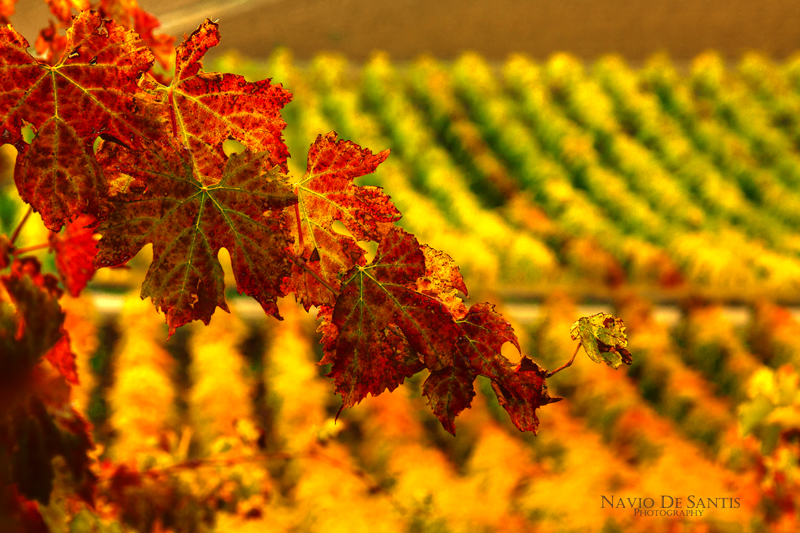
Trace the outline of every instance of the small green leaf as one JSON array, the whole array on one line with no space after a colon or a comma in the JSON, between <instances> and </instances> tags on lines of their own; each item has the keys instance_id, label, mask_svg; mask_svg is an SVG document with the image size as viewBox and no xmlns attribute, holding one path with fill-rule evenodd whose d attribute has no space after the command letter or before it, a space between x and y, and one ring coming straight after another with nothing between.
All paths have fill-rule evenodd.
<instances>
[{"instance_id":1,"label":"small green leaf","mask_svg":"<svg viewBox=\"0 0 800 533\"><path fill-rule=\"evenodd\" d=\"M580 340L588 356L597 363L604 362L616 370L623 363L630 365L633 359L627 349L627 337L625 333L625 327L622 320L616 317L602 313L588 317L582 317L571 326L570 335L573 340Z\"/></svg>"}]
</instances>

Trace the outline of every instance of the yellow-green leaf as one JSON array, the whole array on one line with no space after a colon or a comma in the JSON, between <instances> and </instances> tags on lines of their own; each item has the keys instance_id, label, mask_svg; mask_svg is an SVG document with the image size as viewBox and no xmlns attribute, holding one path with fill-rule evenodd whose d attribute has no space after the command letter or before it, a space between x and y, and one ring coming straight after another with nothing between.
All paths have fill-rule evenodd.
<instances>
[{"instance_id":1,"label":"yellow-green leaf","mask_svg":"<svg viewBox=\"0 0 800 533\"><path fill-rule=\"evenodd\" d=\"M619 318L601 313L588 317L582 317L571 326L570 335L573 340L580 340L588 356L597 363L604 362L613 368L618 368L623 363L630 365L632 361L631 355L627 349L627 338L623 321Z\"/></svg>"}]
</instances>

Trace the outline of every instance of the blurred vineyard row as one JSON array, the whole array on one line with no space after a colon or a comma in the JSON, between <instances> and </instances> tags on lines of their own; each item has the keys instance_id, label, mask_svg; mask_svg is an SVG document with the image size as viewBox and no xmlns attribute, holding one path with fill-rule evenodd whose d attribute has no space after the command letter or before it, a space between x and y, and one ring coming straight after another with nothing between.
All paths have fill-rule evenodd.
<instances>
[{"instance_id":1,"label":"blurred vineyard row","mask_svg":"<svg viewBox=\"0 0 800 533\"><path fill-rule=\"evenodd\" d=\"M733 328L717 305L693 306L673 331L653 318L650 303L633 295L618 299L615 314L626 318L634 364L626 371L595 365L583 356L569 369L549 379L551 391L566 399L540 410L540 435L522 434L514 428L486 381L480 381L473 407L460 416L456 438L445 432L425 404L420 389L425 376L417 376L393 392L368 399L334 419L341 403L320 365L314 318L292 302L281 302L283 320L243 321L237 312L216 314L208 327L196 323L181 329L167 342L163 318L132 292L117 315L98 316L88 297L64 300L82 381L73 401L93 421L101 462L97 515L83 510L65 531L124 531L110 518L117 515L107 501L124 502L125 520L139 531L242 532L284 531L411 532L676 532L795 532L798 520L800 399L800 324L780 307L761 303L744 329ZM567 333L578 312L571 299L554 295L544 305L538 323L516 327L525 351L548 369L562 364L575 347ZM653 498L659 510L664 496L702 503L703 516L637 516L634 508L604 505L603 497L618 502L620 498ZM65 523L57 500L44 510L51 524Z\"/></svg>"},{"instance_id":2,"label":"blurred vineyard row","mask_svg":"<svg viewBox=\"0 0 800 533\"><path fill-rule=\"evenodd\" d=\"M134 293L120 309L94 309L92 293L66 303L83 380L74 400L95 425L98 448L99 466L101 504L95 513L81 512L64 531L123 531L101 498L127 501L125 520L139 531L387 531L684 532L797 532L800 519L800 324L783 305L800 303L800 60L777 64L753 54L732 67L712 53L698 57L688 72L679 72L666 58L656 58L636 71L612 56L588 66L562 54L540 64L519 56L497 66L469 53L451 64L425 58L402 66L379 54L362 66L331 55L301 64L279 51L261 65L229 54L208 67L283 83L295 96L284 112L293 175L303 175L305 153L317 134L332 131L376 151L391 147L391 158L359 183L383 186L405 216L400 223L424 242L455 257L474 301L540 297L542 314L531 324L515 324L526 353L548 369L562 365L575 348L567 333L584 299L605 299L627 324L634 365L616 372L582 358L549 381L552 393L566 399L540 410L540 436L516 432L484 381L471 409L459 417L457 438L445 433L420 397L421 375L392 393L368 399L334 419L340 404L321 368L314 319L282 301L283 322L217 312L208 328L193 323L167 340L163 319ZM663 497L693 499L702 517L637 516L629 503L611 508L602 498L653 498L660 510ZM125 269L101 271L91 288L96 293L128 291L141 282L148 260L142 253ZM0 182L0 229L10 233L24 212L6 170ZM673 328L654 318L653 301L682 301L682 316ZM743 301L751 312L744 326L731 324L720 304ZM19 238L22 247L47 241L43 230L29 223ZM55 503L45 510L51 524L63 523L67 511Z\"/></svg>"},{"instance_id":3,"label":"blurred vineyard row","mask_svg":"<svg viewBox=\"0 0 800 533\"><path fill-rule=\"evenodd\" d=\"M338 57L322 56L301 68L286 54L277 53L267 66L257 67L229 58L216 67L240 71L254 78L273 77L296 95L284 114L290 124L286 132L297 174L304 172L304 155L317 133L333 130L377 151L390 146L394 154L368 182L385 187L406 217L402 223L422 240L451 253L472 283L496 287L505 294L545 294L555 285L579 296L607 296L606 288L625 283L660 298L682 297L688 294L743 301L765 297L800 303L800 182L800 61L778 65L753 54L731 69L714 53L698 57L688 74L680 74L667 59L657 58L636 72L614 56L588 66L563 54L541 64L517 56L497 67L469 53L451 65L425 58L399 68L381 54L360 68Z\"/></svg>"}]
</instances>

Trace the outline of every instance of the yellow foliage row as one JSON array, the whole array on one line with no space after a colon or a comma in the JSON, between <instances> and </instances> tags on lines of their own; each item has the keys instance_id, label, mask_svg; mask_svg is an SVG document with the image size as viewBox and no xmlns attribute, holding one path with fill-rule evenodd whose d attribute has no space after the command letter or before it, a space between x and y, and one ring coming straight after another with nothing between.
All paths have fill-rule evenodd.
<instances>
[{"instance_id":1,"label":"yellow foliage row","mask_svg":"<svg viewBox=\"0 0 800 533\"><path fill-rule=\"evenodd\" d=\"M626 318L635 363L630 372L614 372L581 356L570 369L550 378L551 393L565 395L566 401L541 409L541 435L527 438L514 429L490 392L485 396L481 380L471 409L462 414L457 437L446 435L429 411L419 389L423 375L389 394L367 399L333 419L340 402L317 365L315 320L292 301L280 302L283 320L245 325L236 315L215 314L209 326L191 327L182 338L165 341L173 354L183 345L189 357L179 362L163 347L167 329L148 303L131 296L117 322L121 335L112 353L111 389L100 391L112 408L107 457L153 473L153 484L126 491L128 502L138 502L143 531L183 531L176 516L202 531L494 531L594 531L604 525L626 531L725 530L739 523L745 531L788 531L786 519L770 514L769 505L779 505L797 482L797 467L790 441L783 441L762 459L758 440L762 433L745 435L738 424L735 406L764 396L778 406L765 424L785 423L794 403L784 401L785 372L774 374L749 353L716 307L692 309L679 330L686 348L683 352L663 325L654 320L646 302L633 298L621 301L618 313ZM547 368L563 364L575 345L566 334L577 313L571 301L557 296L546 303L534 337L522 336L524 349ZM609 507L602 498L739 498L736 509L707 509L703 518L639 517L632 508ZM796 353L791 334L800 326L790 316L767 332L763 317L751 323L766 344ZM698 352L717 350L720 363L695 369L687 365ZM244 339L264 338L263 356L241 353ZM90 319L78 344L90 349L93 335ZM713 443L697 427L705 424L714 428ZM736 387L724 394L726 376L734 376ZM645 386L658 389L661 397L643 396ZM159 509L154 495L174 504ZM106 499L105 513L114 509Z\"/></svg>"}]
</instances>

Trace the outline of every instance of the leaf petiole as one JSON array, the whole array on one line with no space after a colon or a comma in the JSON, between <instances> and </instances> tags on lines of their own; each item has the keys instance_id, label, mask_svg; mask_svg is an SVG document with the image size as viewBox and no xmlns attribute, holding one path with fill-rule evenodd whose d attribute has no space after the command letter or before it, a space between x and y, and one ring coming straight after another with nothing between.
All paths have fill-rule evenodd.
<instances>
[{"instance_id":1,"label":"leaf petiole","mask_svg":"<svg viewBox=\"0 0 800 533\"><path fill-rule=\"evenodd\" d=\"M13 245L18 237L21 231L28 219L32 213L32 207L29 206L27 211L15 229L10 238L10 244Z\"/></svg>"},{"instance_id":2,"label":"leaf petiole","mask_svg":"<svg viewBox=\"0 0 800 533\"><path fill-rule=\"evenodd\" d=\"M27 253L50 247L51 247L53 243L47 242L33 245L26 247L13 249L12 255L17 256ZM66 243L81 238L85 237L86 233L81 233L62 239L62 242Z\"/></svg>"},{"instance_id":3,"label":"leaf petiole","mask_svg":"<svg viewBox=\"0 0 800 533\"><path fill-rule=\"evenodd\" d=\"M50 243L41 243L41 244L15 249L12 253L15 257L23 254L42 249L51 246Z\"/></svg>"},{"instance_id":4,"label":"leaf petiole","mask_svg":"<svg viewBox=\"0 0 800 533\"><path fill-rule=\"evenodd\" d=\"M294 206L296 218L298 232L300 249L302 250L304 247L303 234L303 230L301 221L301 217L299 207L299 200ZM294 192L295 196L299 196L297 187L295 187Z\"/></svg>"},{"instance_id":5,"label":"leaf petiole","mask_svg":"<svg viewBox=\"0 0 800 533\"><path fill-rule=\"evenodd\" d=\"M582 345L580 341L575 349L574 353L569 361L560 367L554 370L547 373L545 378L549 378L551 377L560 371L572 365L573 362L579 350Z\"/></svg>"}]
</instances>

